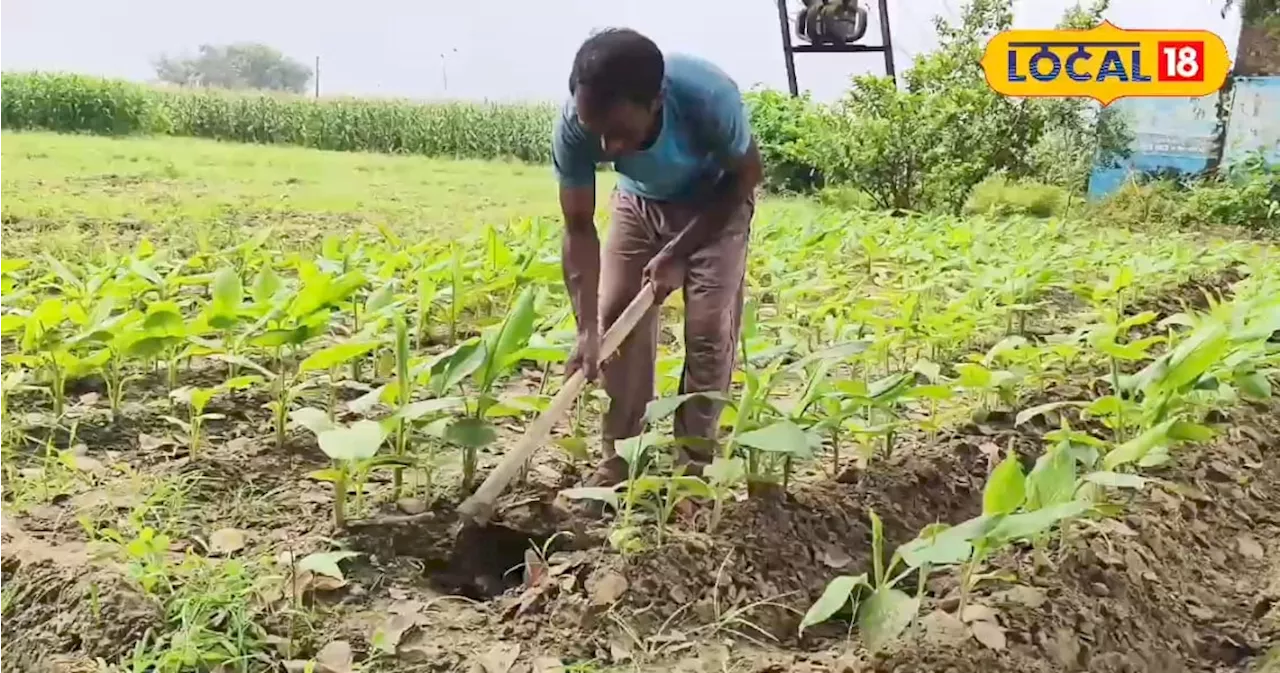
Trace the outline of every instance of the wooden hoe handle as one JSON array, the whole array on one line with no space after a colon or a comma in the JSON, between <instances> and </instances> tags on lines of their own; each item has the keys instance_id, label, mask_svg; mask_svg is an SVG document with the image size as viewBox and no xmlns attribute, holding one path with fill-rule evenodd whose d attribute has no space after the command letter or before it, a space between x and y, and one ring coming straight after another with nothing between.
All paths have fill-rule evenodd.
<instances>
[{"instance_id":1,"label":"wooden hoe handle","mask_svg":"<svg viewBox=\"0 0 1280 673\"><path fill-rule=\"evenodd\" d=\"M496 468L492 470L477 490L458 507L459 513L479 524L487 523L492 516L495 501L505 490L549 434L557 422L570 410L586 382L584 373L580 368L565 383L551 401L549 406L527 429L512 449L506 453ZM654 289L647 283L603 336L599 354L601 364L614 353L654 303Z\"/></svg>"}]
</instances>

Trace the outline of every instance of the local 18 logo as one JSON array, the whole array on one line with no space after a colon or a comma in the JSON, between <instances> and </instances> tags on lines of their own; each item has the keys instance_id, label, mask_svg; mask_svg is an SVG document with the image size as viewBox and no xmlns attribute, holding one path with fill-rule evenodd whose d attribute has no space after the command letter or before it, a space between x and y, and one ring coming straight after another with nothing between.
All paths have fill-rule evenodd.
<instances>
[{"instance_id":1,"label":"local 18 logo","mask_svg":"<svg viewBox=\"0 0 1280 673\"><path fill-rule=\"evenodd\" d=\"M989 41L981 62L989 85L999 94L1021 97L1089 97L1106 105L1120 98L1131 96L1199 97L1217 92L1225 81L1231 66L1226 45L1220 37L1210 31L1127 30L1105 22L1096 28L1085 30L1012 30L998 34Z\"/></svg>"}]
</instances>

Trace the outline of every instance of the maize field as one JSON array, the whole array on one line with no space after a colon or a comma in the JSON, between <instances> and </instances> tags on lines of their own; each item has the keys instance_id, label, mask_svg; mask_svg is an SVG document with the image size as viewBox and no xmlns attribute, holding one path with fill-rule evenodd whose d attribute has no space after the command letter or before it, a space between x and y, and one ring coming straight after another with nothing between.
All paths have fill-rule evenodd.
<instances>
[{"instance_id":1,"label":"maize field","mask_svg":"<svg viewBox=\"0 0 1280 673\"><path fill-rule=\"evenodd\" d=\"M325 150L378 152L481 159L512 158L539 163L550 162L549 134L556 109L552 105L520 104L448 103L425 104L408 101L340 98L312 99L298 96L154 88L134 83L76 75L39 73L4 73L0 79L4 129L31 129L111 135L154 133L237 142L294 145Z\"/></svg>"}]
</instances>

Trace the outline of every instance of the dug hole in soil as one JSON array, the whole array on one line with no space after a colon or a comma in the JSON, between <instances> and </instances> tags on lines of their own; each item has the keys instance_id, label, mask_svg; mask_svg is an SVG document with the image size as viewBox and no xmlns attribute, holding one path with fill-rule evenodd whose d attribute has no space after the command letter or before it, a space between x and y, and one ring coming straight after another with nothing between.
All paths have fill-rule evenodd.
<instances>
[{"instance_id":1,"label":"dug hole in soil","mask_svg":"<svg viewBox=\"0 0 1280 673\"><path fill-rule=\"evenodd\" d=\"M693 658L703 645L736 636L733 656L752 671L1241 671L1262 670L1280 635L1280 467L1280 411L1275 404L1245 406L1232 411L1227 433L1207 447L1183 451L1139 494L1127 497L1121 517L1077 523L1047 557L1024 547L996 556L985 565L997 578L980 584L961 620L958 614L958 575L953 570L935 571L925 589L920 619L900 640L874 656L846 638L847 624L827 624L796 635L800 617L835 575L861 573L872 568L868 507L884 520L888 552L934 521L957 522L980 513L982 487L990 466L982 445L1015 446L1029 468L1043 445L1043 427L967 428L926 445L905 446L865 471L848 471L837 479L796 483L784 499L728 503L716 531L706 533L706 510L670 524L664 545L622 557L606 545L607 520L584 516L557 500L557 489L530 488L504 496L498 520L487 528L461 527L445 508L423 521L361 529L351 541L380 559L406 555L419 561L432 589L485 601L483 617L471 616L469 629L482 625L492 636L463 646L484 648L486 642L518 643L522 659L543 653L565 658L639 664ZM543 566L529 550L548 541L553 552ZM464 662L477 652L452 651L450 660Z\"/></svg>"}]
</instances>

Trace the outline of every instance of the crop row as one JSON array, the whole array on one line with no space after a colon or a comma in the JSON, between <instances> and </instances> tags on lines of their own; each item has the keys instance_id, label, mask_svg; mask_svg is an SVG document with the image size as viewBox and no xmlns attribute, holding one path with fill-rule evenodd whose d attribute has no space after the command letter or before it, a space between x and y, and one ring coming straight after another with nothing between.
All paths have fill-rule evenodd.
<instances>
[{"instance_id":1,"label":"crop row","mask_svg":"<svg viewBox=\"0 0 1280 673\"><path fill-rule=\"evenodd\" d=\"M67 74L29 73L4 73L0 80L3 127L7 129L41 129L59 132L113 135L152 133L250 143L287 144L328 150L383 152L486 159L509 157L546 164L550 160L549 136L555 107L541 104L439 103L347 98L311 99L299 96L212 90L183 90L151 87L126 81Z\"/></svg>"}]
</instances>

